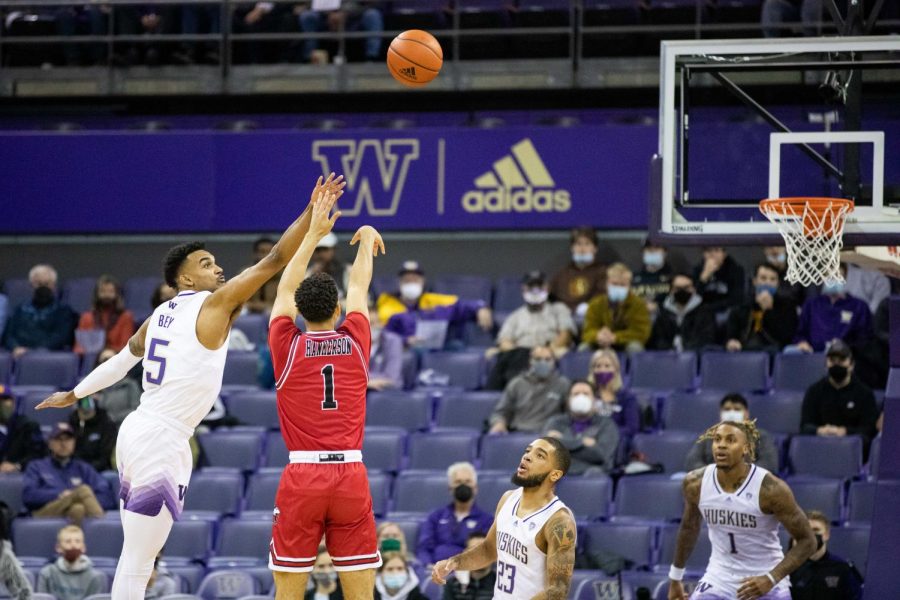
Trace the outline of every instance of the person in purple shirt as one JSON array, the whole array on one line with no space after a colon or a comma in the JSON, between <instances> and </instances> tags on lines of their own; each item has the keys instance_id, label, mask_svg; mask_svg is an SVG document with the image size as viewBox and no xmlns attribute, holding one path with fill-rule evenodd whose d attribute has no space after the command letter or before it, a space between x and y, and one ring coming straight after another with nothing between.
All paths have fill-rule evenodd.
<instances>
[{"instance_id":1,"label":"person in purple shirt","mask_svg":"<svg viewBox=\"0 0 900 600\"><path fill-rule=\"evenodd\" d=\"M868 305L863 301L847 293L843 282L823 286L820 295L809 299L803 305L795 338L795 349L805 352L823 352L829 343L836 339L841 339L852 347L860 347L867 343L872 335L872 317ZM841 275L846 276L846 265L841 265Z\"/></svg>"},{"instance_id":2,"label":"person in purple shirt","mask_svg":"<svg viewBox=\"0 0 900 600\"><path fill-rule=\"evenodd\" d=\"M114 508L116 502L110 483L86 462L73 458L75 447L75 432L69 423L61 422L54 427L49 439L50 456L29 462L24 474L23 502L35 517L67 517L78 525L86 517L101 517L105 509Z\"/></svg>"},{"instance_id":3,"label":"person in purple shirt","mask_svg":"<svg viewBox=\"0 0 900 600\"><path fill-rule=\"evenodd\" d=\"M477 491L477 473L473 465L467 462L459 462L451 465L447 472L449 488L453 499L451 503L432 512L420 528L417 546L417 559L429 571L436 562L446 559L463 551L471 532L487 532L493 523L493 515L481 509L475 502Z\"/></svg>"},{"instance_id":4,"label":"person in purple shirt","mask_svg":"<svg viewBox=\"0 0 900 600\"><path fill-rule=\"evenodd\" d=\"M628 441L641 430L641 420L640 409L636 397L623 386L620 363L617 353L610 349L599 349L592 356L587 379L594 384L599 399L597 409L598 415L611 417L618 427L621 437Z\"/></svg>"}]
</instances>

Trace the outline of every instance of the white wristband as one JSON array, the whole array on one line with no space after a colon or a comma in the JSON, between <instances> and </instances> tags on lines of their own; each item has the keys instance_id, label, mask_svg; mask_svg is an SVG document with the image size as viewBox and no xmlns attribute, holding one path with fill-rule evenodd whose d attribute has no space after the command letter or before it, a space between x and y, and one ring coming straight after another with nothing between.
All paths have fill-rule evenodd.
<instances>
[{"instance_id":1,"label":"white wristband","mask_svg":"<svg viewBox=\"0 0 900 600\"><path fill-rule=\"evenodd\" d=\"M677 581L682 581L685 573L685 568L678 568L671 564L668 576L670 580Z\"/></svg>"},{"instance_id":2,"label":"white wristband","mask_svg":"<svg viewBox=\"0 0 900 600\"><path fill-rule=\"evenodd\" d=\"M773 586L777 585L777 582L770 572L768 572L765 574L767 578L768 577L771 582L772 582Z\"/></svg>"}]
</instances>

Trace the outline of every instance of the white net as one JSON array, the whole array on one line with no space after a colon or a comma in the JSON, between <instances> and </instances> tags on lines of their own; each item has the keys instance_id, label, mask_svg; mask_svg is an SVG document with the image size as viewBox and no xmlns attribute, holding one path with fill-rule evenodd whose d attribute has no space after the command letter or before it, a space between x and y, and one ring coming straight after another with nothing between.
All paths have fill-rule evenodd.
<instances>
[{"instance_id":1,"label":"white net","mask_svg":"<svg viewBox=\"0 0 900 600\"><path fill-rule=\"evenodd\" d=\"M846 215L853 210L853 203L845 200L818 198L814 199L791 198L762 201L759 208L778 229L785 242L788 268L786 276L787 281L805 286L844 282L840 269L840 251L843 245L842 236Z\"/></svg>"}]
</instances>

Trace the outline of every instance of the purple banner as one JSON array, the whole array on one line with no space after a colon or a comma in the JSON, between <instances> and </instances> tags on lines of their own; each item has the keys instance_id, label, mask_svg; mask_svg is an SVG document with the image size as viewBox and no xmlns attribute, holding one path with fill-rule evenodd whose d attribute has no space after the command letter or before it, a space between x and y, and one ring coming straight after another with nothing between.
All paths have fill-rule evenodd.
<instances>
[{"instance_id":1,"label":"purple banner","mask_svg":"<svg viewBox=\"0 0 900 600\"><path fill-rule=\"evenodd\" d=\"M459 129L425 129L413 132L354 130L331 133L290 131L238 133L222 132L176 132L0 133L0 204L3 208L0 234L78 233L249 232L282 230L305 207L316 175L332 171L344 174L349 184L339 205L344 214L337 229L350 231L367 222L383 230L468 230L564 228L588 223L603 228L647 228L647 167L657 141L654 126L601 125L572 128L513 127L499 130Z\"/></svg>"}]
</instances>

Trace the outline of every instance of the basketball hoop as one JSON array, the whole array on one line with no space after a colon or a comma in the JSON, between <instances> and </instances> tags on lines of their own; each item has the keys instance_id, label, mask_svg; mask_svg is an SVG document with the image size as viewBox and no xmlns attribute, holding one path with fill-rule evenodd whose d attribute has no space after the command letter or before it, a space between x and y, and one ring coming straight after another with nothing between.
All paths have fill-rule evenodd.
<instances>
[{"instance_id":1,"label":"basketball hoop","mask_svg":"<svg viewBox=\"0 0 900 600\"><path fill-rule=\"evenodd\" d=\"M786 276L787 281L807 286L825 283L844 282L840 272L840 251L843 245L842 236L846 215L853 211L854 201L844 199L795 197L761 200L759 209L778 229L785 241L788 268Z\"/></svg>"}]
</instances>

